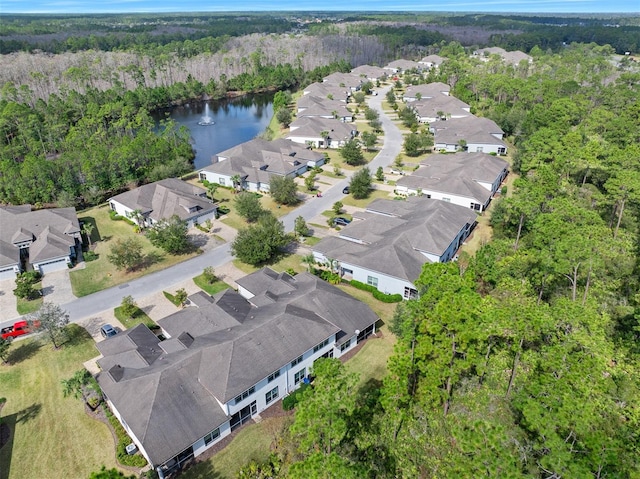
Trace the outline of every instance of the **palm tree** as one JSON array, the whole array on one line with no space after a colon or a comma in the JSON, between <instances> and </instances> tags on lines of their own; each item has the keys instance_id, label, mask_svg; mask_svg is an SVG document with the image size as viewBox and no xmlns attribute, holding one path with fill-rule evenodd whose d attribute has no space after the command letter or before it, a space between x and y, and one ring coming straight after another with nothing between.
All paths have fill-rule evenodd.
<instances>
[{"instance_id":1,"label":"palm tree","mask_svg":"<svg viewBox=\"0 0 640 479\"><path fill-rule=\"evenodd\" d=\"M239 187L241 187L241 183L242 181L240 175L236 174L231 177L232 184L233 182L234 189L237 193Z\"/></svg>"},{"instance_id":2,"label":"palm tree","mask_svg":"<svg viewBox=\"0 0 640 479\"><path fill-rule=\"evenodd\" d=\"M328 147L329 137L329 131L324 130L320 132L320 136L323 138L324 144L324 148L326 148Z\"/></svg>"},{"instance_id":3,"label":"palm tree","mask_svg":"<svg viewBox=\"0 0 640 479\"><path fill-rule=\"evenodd\" d=\"M86 222L83 223L82 231L86 236L89 243L89 247L93 246L92 245L91 236L92 232L94 229L94 224Z\"/></svg>"},{"instance_id":4,"label":"palm tree","mask_svg":"<svg viewBox=\"0 0 640 479\"><path fill-rule=\"evenodd\" d=\"M209 195L211 200L214 201L214 195L219 186L217 183L209 182L209 183L207 186L207 192Z\"/></svg>"}]
</instances>

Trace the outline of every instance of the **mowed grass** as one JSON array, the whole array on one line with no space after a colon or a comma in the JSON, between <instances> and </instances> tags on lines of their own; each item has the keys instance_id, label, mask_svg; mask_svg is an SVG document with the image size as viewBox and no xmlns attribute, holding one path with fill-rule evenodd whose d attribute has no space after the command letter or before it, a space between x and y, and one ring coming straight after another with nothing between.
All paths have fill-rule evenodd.
<instances>
[{"instance_id":1,"label":"mowed grass","mask_svg":"<svg viewBox=\"0 0 640 479\"><path fill-rule=\"evenodd\" d=\"M43 302L43 297L38 295L36 298L29 300L21 298L17 298L16 305L17 312L21 315L24 315L32 313L38 310L42 306ZM41 290L42 286L42 282L38 282L33 285L34 290Z\"/></svg>"},{"instance_id":2,"label":"mowed grass","mask_svg":"<svg viewBox=\"0 0 640 479\"><path fill-rule=\"evenodd\" d=\"M182 473L180 477L186 479L235 479L238 471L246 464L253 460L257 462L263 462L267 460L271 451L271 446L274 439L274 432L280 430L287 419L286 417L265 418L261 423L247 425L240 430L229 445L221 451L205 461L198 463ZM279 407L277 404L272 407Z\"/></svg>"},{"instance_id":3,"label":"mowed grass","mask_svg":"<svg viewBox=\"0 0 640 479\"><path fill-rule=\"evenodd\" d=\"M92 241L95 247L94 252L99 256L96 260L86 263L86 268L70 272L71 282L74 294L79 297L84 296L120 284L130 281L139 277L171 266L197 255L197 252L183 255L170 255L159 249L154 247L144 235L135 233L133 226L123 221L112 221L109 216L109 208L105 206L100 206L83 211L78 215L79 219L95 225L92 235ZM116 241L132 237L137 238L143 246L143 253L145 261L143 266L132 272L126 272L117 268L107 260L111 247Z\"/></svg>"},{"instance_id":4,"label":"mowed grass","mask_svg":"<svg viewBox=\"0 0 640 479\"><path fill-rule=\"evenodd\" d=\"M385 190L370 190L370 194L367 198L359 199L355 199L351 194L347 195L341 200L344 205L352 206L362 208L364 208L375 199L382 198L390 199L394 196L389 192Z\"/></svg>"},{"instance_id":5,"label":"mowed grass","mask_svg":"<svg viewBox=\"0 0 640 479\"><path fill-rule=\"evenodd\" d=\"M0 395L8 399L2 411L2 421L7 423L11 430L11 440L0 451L0 479L53 478L86 479L92 471L98 471L103 464L108 468L116 467L114 442L106 425L89 417L85 412L82 401L71 397L63 398L61 380L70 378L75 372L83 367L82 363L98 354L95 343L85 330L76 325L70 325L71 339L58 350L53 349L51 343L41 338L32 338L14 343L10 351L10 365L0 363Z\"/></svg>"},{"instance_id":6,"label":"mowed grass","mask_svg":"<svg viewBox=\"0 0 640 479\"><path fill-rule=\"evenodd\" d=\"M201 289L207 293L212 296L223 290L230 288L230 285L220 280L217 280L210 284L205 277L204 273L193 278L194 283Z\"/></svg>"},{"instance_id":7,"label":"mowed grass","mask_svg":"<svg viewBox=\"0 0 640 479\"><path fill-rule=\"evenodd\" d=\"M306 270L307 266L302 263L302 256L295 254L282 254L275 257L272 261L256 266L254 266L244 263L238 259L233 259L233 264L242 271L248 274L252 273L266 266L279 273L287 270L288 269L292 269L298 273Z\"/></svg>"}]
</instances>

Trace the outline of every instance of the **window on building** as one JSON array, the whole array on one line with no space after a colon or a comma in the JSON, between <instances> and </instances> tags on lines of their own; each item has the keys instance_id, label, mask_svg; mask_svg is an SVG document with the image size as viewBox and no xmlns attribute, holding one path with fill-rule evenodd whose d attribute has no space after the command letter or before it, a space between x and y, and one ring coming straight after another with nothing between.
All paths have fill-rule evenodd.
<instances>
[{"instance_id":1,"label":"window on building","mask_svg":"<svg viewBox=\"0 0 640 479\"><path fill-rule=\"evenodd\" d=\"M239 403L248 397L255 392L255 387L251 387L240 395L239 395L234 399L234 403L237 404Z\"/></svg>"},{"instance_id":2,"label":"window on building","mask_svg":"<svg viewBox=\"0 0 640 479\"><path fill-rule=\"evenodd\" d=\"M443 201L447 202L451 202L451 199L446 197L443 197L442 200Z\"/></svg>"},{"instance_id":3,"label":"window on building","mask_svg":"<svg viewBox=\"0 0 640 479\"><path fill-rule=\"evenodd\" d=\"M304 379L306 372L306 368L304 368L299 371L295 373L294 378L294 384L298 384Z\"/></svg>"},{"instance_id":4,"label":"window on building","mask_svg":"<svg viewBox=\"0 0 640 479\"><path fill-rule=\"evenodd\" d=\"M225 179L221 177L220 177L218 182L219 182L220 185L225 186Z\"/></svg>"},{"instance_id":5,"label":"window on building","mask_svg":"<svg viewBox=\"0 0 640 479\"><path fill-rule=\"evenodd\" d=\"M376 288L378 287L378 278L370 276L368 276L367 279L367 284Z\"/></svg>"},{"instance_id":6,"label":"window on building","mask_svg":"<svg viewBox=\"0 0 640 479\"><path fill-rule=\"evenodd\" d=\"M498 151L498 154L502 155L506 154L506 148L504 147L499 147L497 153Z\"/></svg>"},{"instance_id":7,"label":"window on building","mask_svg":"<svg viewBox=\"0 0 640 479\"><path fill-rule=\"evenodd\" d=\"M301 356L300 356L292 361L291 363L291 367L295 367L298 364L302 362L303 358L302 354Z\"/></svg>"},{"instance_id":8,"label":"window on building","mask_svg":"<svg viewBox=\"0 0 640 479\"><path fill-rule=\"evenodd\" d=\"M417 290L409 287L405 287L404 290L404 296L403 294L404 299L415 299L419 296Z\"/></svg>"},{"instance_id":9,"label":"window on building","mask_svg":"<svg viewBox=\"0 0 640 479\"><path fill-rule=\"evenodd\" d=\"M278 389L277 385L275 388L265 394L265 400L266 404L268 404L274 400L278 398L279 394Z\"/></svg>"},{"instance_id":10,"label":"window on building","mask_svg":"<svg viewBox=\"0 0 640 479\"><path fill-rule=\"evenodd\" d=\"M204 437L205 446L209 445L212 442L220 436L220 430L221 429L217 428L216 429L208 434Z\"/></svg>"},{"instance_id":11,"label":"window on building","mask_svg":"<svg viewBox=\"0 0 640 479\"><path fill-rule=\"evenodd\" d=\"M207 179L206 174L204 172L200 172L199 177L200 180L202 181Z\"/></svg>"},{"instance_id":12,"label":"window on building","mask_svg":"<svg viewBox=\"0 0 640 479\"><path fill-rule=\"evenodd\" d=\"M272 373L272 374L267 377L269 383L280 376L280 370L278 370Z\"/></svg>"},{"instance_id":13,"label":"window on building","mask_svg":"<svg viewBox=\"0 0 640 479\"><path fill-rule=\"evenodd\" d=\"M476 152L483 152L483 147L479 146L476 148Z\"/></svg>"},{"instance_id":14,"label":"window on building","mask_svg":"<svg viewBox=\"0 0 640 479\"><path fill-rule=\"evenodd\" d=\"M340 346L340 351L343 352L351 346L351 339L350 339L344 343Z\"/></svg>"},{"instance_id":15,"label":"window on building","mask_svg":"<svg viewBox=\"0 0 640 479\"><path fill-rule=\"evenodd\" d=\"M323 348L329 344L329 338L326 339L326 340L319 344L315 346L314 347L313 351L314 353L318 351Z\"/></svg>"}]
</instances>

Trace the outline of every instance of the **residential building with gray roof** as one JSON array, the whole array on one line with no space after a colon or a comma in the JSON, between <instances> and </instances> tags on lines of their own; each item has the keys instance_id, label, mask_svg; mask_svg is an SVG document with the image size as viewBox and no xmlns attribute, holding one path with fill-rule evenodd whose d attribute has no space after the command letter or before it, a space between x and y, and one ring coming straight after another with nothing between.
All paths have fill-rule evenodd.
<instances>
[{"instance_id":1,"label":"residential building with gray roof","mask_svg":"<svg viewBox=\"0 0 640 479\"><path fill-rule=\"evenodd\" d=\"M414 284L426 262L445 262L453 259L462 243L471 233L476 223L477 214L468 208L446 202L423 197L413 196L404 201L381 199L375 200L369 204L364 212L354 214L354 220L337 235L325 237L312 248L315 261L330 264L343 278L368 284L387 294L401 294L406 299L414 297L417 293Z\"/></svg>"},{"instance_id":2,"label":"residential building with gray roof","mask_svg":"<svg viewBox=\"0 0 640 479\"><path fill-rule=\"evenodd\" d=\"M127 217L141 226L151 226L162 220L167 220L176 215L190 227L215 218L217 206L206 197L206 190L176 178L169 178L141 186L113 197L108 200L111 209L121 216Z\"/></svg>"},{"instance_id":3,"label":"residential building with gray roof","mask_svg":"<svg viewBox=\"0 0 640 479\"><path fill-rule=\"evenodd\" d=\"M213 157L211 165L203 168L199 171L200 179L226 186L233 186L232 178L237 175L240 179L242 188L251 191L270 191L270 180L272 176L281 176L294 177L304 173L309 169L324 164L325 158L323 154L313 151L306 147L285 139L270 141L259 138L255 138L219 153Z\"/></svg>"},{"instance_id":4,"label":"residential building with gray roof","mask_svg":"<svg viewBox=\"0 0 640 479\"><path fill-rule=\"evenodd\" d=\"M453 154L431 154L421 161L419 168L410 175L401 177L396 184L396 193L402 195L422 195L429 198L445 201L481 212L487 208L492 198L499 189L508 172L508 163L503 159L484 153L465 153L461 152Z\"/></svg>"},{"instance_id":5,"label":"residential building with gray roof","mask_svg":"<svg viewBox=\"0 0 640 479\"><path fill-rule=\"evenodd\" d=\"M321 357L339 357L374 332L377 316L369 307L333 286L308 273L292 276L266 268L238 280L239 292L226 290L209 299L201 295L193 301L199 306L190 306L159 321L166 339L161 341L143 324L97 344L102 356L98 361L101 371L96 377L110 406L141 452L162 475L184 465L281 398L298 388L309 375L314 361Z\"/></svg>"},{"instance_id":6,"label":"residential building with gray roof","mask_svg":"<svg viewBox=\"0 0 640 479\"><path fill-rule=\"evenodd\" d=\"M77 260L82 259L81 228L74 208L60 208L33 210L31 205L0 206L0 279L14 279L19 272L27 270L34 270L43 274L62 269L66 269Z\"/></svg>"},{"instance_id":7,"label":"residential building with gray roof","mask_svg":"<svg viewBox=\"0 0 640 479\"><path fill-rule=\"evenodd\" d=\"M434 150L438 151L455 152L459 151L493 153L503 156L507 151L507 145L503 140L504 132L494 121L486 118L470 115L465 117L449 119L445 121L439 121L430 122L429 129L434 135Z\"/></svg>"}]
</instances>

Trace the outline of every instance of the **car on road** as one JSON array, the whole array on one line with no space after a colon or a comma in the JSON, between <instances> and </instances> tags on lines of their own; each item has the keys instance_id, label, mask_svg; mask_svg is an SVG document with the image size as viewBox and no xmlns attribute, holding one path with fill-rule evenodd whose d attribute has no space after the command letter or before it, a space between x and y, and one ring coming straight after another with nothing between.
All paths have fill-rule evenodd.
<instances>
[{"instance_id":1,"label":"car on road","mask_svg":"<svg viewBox=\"0 0 640 479\"><path fill-rule=\"evenodd\" d=\"M348 219L343 217L337 217L333 219L333 222L334 226L346 226L352 221Z\"/></svg>"},{"instance_id":2,"label":"car on road","mask_svg":"<svg viewBox=\"0 0 640 479\"><path fill-rule=\"evenodd\" d=\"M116 335L117 331L111 324L107 323L100 328L100 332L101 334L104 338L108 338Z\"/></svg>"},{"instance_id":3,"label":"car on road","mask_svg":"<svg viewBox=\"0 0 640 479\"><path fill-rule=\"evenodd\" d=\"M343 188L342 193L345 194L349 194L350 190L349 186L347 186Z\"/></svg>"}]
</instances>

